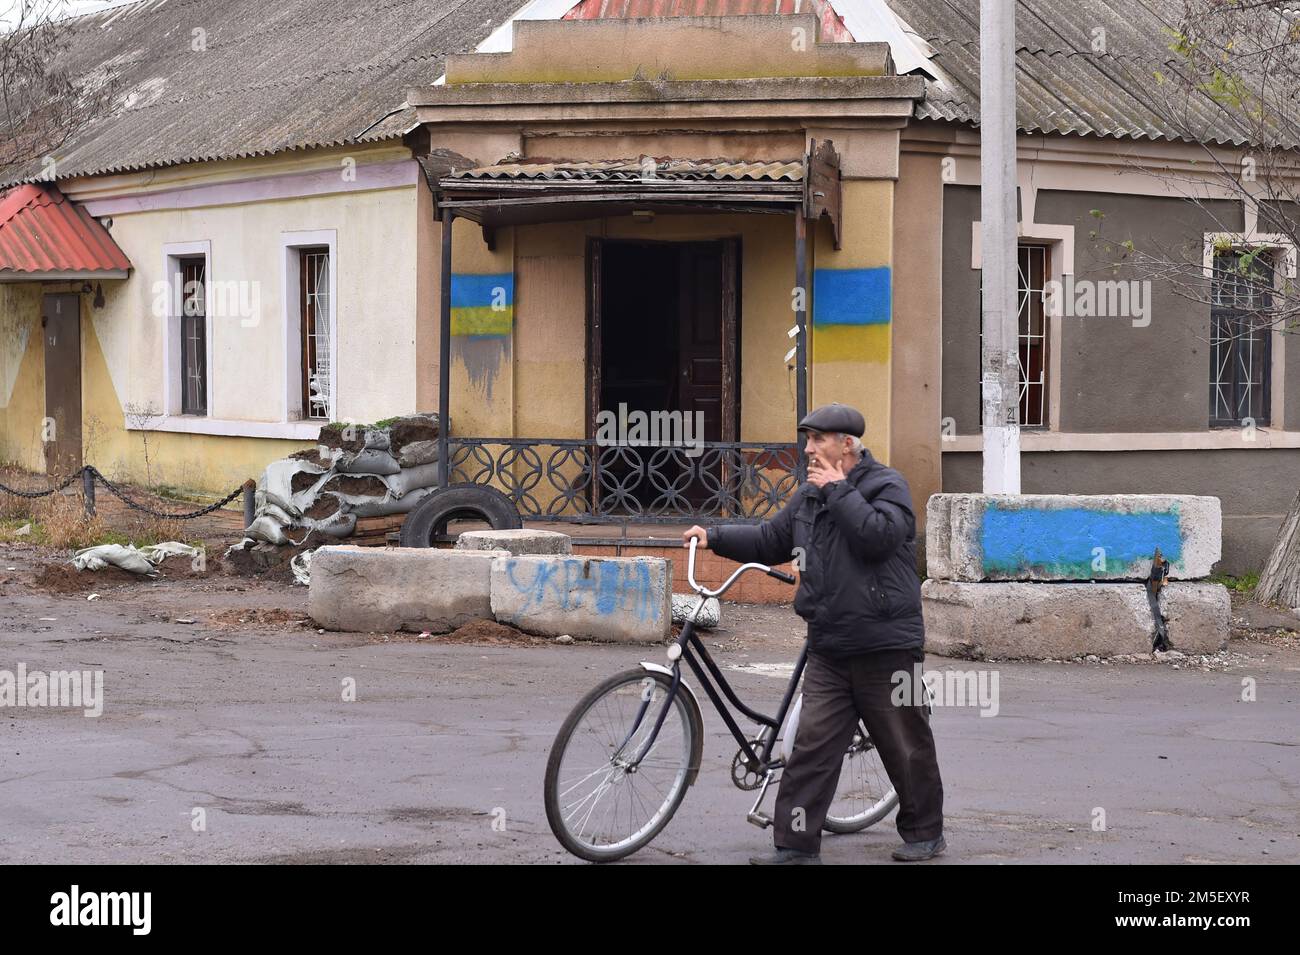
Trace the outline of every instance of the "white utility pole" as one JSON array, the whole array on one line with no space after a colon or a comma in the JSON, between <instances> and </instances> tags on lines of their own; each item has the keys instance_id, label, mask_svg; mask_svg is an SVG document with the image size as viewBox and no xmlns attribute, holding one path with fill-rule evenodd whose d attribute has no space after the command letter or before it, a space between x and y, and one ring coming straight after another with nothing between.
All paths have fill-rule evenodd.
<instances>
[{"instance_id":1,"label":"white utility pole","mask_svg":"<svg viewBox=\"0 0 1300 955\"><path fill-rule=\"evenodd\" d=\"M1015 84L1015 0L981 0L980 41L980 112L982 291L982 359L983 489L984 493L1021 494L1019 404L1019 335L1017 269L1016 95Z\"/></svg>"}]
</instances>

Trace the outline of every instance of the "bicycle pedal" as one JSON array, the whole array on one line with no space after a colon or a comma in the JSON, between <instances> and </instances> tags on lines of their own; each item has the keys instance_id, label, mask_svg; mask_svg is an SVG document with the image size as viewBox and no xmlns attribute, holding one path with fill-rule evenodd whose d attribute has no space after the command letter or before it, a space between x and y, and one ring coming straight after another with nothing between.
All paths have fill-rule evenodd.
<instances>
[{"instance_id":1,"label":"bicycle pedal","mask_svg":"<svg viewBox=\"0 0 1300 955\"><path fill-rule=\"evenodd\" d=\"M747 816L748 822L761 828L767 828L773 825L773 821L771 817L764 813L756 811L751 811Z\"/></svg>"}]
</instances>

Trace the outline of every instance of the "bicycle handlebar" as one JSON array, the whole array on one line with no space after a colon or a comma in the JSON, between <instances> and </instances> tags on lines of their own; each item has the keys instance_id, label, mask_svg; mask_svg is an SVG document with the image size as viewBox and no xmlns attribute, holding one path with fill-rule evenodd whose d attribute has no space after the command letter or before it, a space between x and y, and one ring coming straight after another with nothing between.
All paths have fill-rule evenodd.
<instances>
[{"instance_id":1,"label":"bicycle handlebar","mask_svg":"<svg viewBox=\"0 0 1300 955\"><path fill-rule=\"evenodd\" d=\"M776 579L788 584L796 583L794 576L760 563L752 562L743 564L733 572L721 586L715 590L711 590L698 583L694 577L695 560L698 538L693 537L689 542L688 581L695 591L707 597L718 597L728 589L740 575L751 569L757 569Z\"/></svg>"}]
</instances>

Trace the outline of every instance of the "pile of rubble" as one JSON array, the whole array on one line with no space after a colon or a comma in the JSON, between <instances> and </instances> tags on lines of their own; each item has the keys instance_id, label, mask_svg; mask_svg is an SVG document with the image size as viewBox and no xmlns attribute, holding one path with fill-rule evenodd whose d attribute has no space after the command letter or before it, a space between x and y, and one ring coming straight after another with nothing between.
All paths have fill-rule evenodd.
<instances>
[{"instance_id":1,"label":"pile of rubble","mask_svg":"<svg viewBox=\"0 0 1300 955\"><path fill-rule=\"evenodd\" d=\"M271 463L258 481L255 519L244 531L255 542L302 545L306 537L345 538L353 535L358 518L387 516L409 512L437 487L438 416L433 413L419 413L368 425L330 423L321 428L318 446ZM296 541L290 535L301 531Z\"/></svg>"}]
</instances>

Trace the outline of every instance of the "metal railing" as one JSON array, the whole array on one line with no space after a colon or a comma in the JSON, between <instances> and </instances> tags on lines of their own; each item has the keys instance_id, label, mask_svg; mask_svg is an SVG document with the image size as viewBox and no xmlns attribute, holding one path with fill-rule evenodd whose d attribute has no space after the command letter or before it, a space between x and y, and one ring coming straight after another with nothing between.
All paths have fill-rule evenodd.
<instances>
[{"instance_id":1,"label":"metal railing","mask_svg":"<svg viewBox=\"0 0 1300 955\"><path fill-rule=\"evenodd\" d=\"M449 437L450 482L494 485L511 499L524 519L579 523L682 523L711 518L752 524L773 515L804 479L804 462L797 443L703 442L697 450L682 446L601 445L590 439Z\"/></svg>"}]
</instances>

